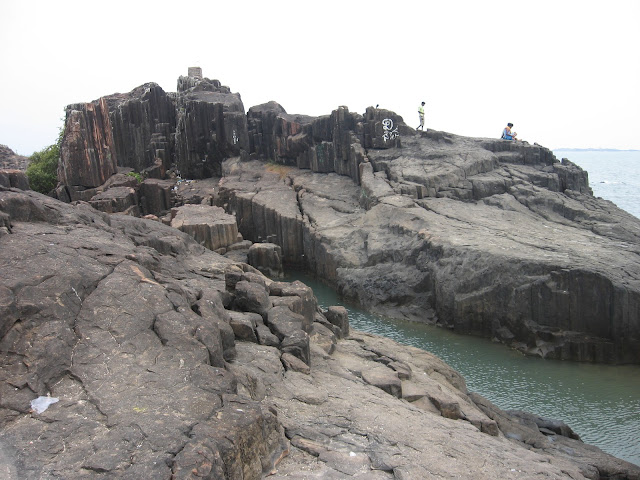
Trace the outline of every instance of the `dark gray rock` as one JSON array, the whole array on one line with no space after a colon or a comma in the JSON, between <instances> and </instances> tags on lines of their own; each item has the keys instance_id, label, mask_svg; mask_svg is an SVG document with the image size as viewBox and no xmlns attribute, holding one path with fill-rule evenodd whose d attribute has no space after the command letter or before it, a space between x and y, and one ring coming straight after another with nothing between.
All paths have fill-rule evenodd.
<instances>
[{"instance_id":1,"label":"dark gray rock","mask_svg":"<svg viewBox=\"0 0 640 480\"><path fill-rule=\"evenodd\" d=\"M378 388L398 398L402 398L402 384L396 372L393 371L385 367L377 367L370 369L362 371L362 377L365 382Z\"/></svg>"},{"instance_id":2,"label":"dark gray rock","mask_svg":"<svg viewBox=\"0 0 640 480\"><path fill-rule=\"evenodd\" d=\"M310 367L303 361L296 356L290 353L286 352L282 354L281 359L284 366L287 371L291 371L298 372L305 374L310 374Z\"/></svg>"},{"instance_id":3,"label":"dark gray rock","mask_svg":"<svg viewBox=\"0 0 640 480\"><path fill-rule=\"evenodd\" d=\"M279 348L281 343L278 337L274 334L271 331L266 325L260 325L256 327L256 331L258 342L262 345L270 346L274 347Z\"/></svg>"},{"instance_id":4,"label":"dark gray rock","mask_svg":"<svg viewBox=\"0 0 640 480\"><path fill-rule=\"evenodd\" d=\"M302 330L294 330L289 333L289 335L285 336L281 341L280 349L284 354L288 353L299 359L307 365L311 365L310 344L310 339L308 333Z\"/></svg>"},{"instance_id":5,"label":"dark gray rock","mask_svg":"<svg viewBox=\"0 0 640 480\"><path fill-rule=\"evenodd\" d=\"M143 214L161 214L173 208L172 191L175 185L175 181L171 180L145 179L141 185L139 190L141 210Z\"/></svg>"},{"instance_id":6,"label":"dark gray rock","mask_svg":"<svg viewBox=\"0 0 640 480\"><path fill-rule=\"evenodd\" d=\"M5 145L0 145L0 170L19 170L25 173L29 163L29 157L24 156L16 154L12 149Z\"/></svg>"},{"instance_id":7,"label":"dark gray rock","mask_svg":"<svg viewBox=\"0 0 640 480\"><path fill-rule=\"evenodd\" d=\"M560 435L577 440L580 440L579 435L574 432L571 427L561 420L556 420L538 416L526 412L514 410L509 410L505 412L514 417L519 419L522 423L530 425L535 425L540 431L546 435L555 434Z\"/></svg>"},{"instance_id":8,"label":"dark gray rock","mask_svg":"<svg viewBox=\"0 0 640 480\"><path fill-rule=\"evenodd\" d=\"M0 187L9 188L16 188L22 190L28 190L30 189L28 177L27 177L25 172L20 170L14 169L0 169Z\"/></svg>"},{"instance_id":9,"label":"dark gray rock","mask_svg":"<svg viewBox=\"0 0 640 480\"><path fill-rule=\"evenodd\" d=\"M172 217L171 226L180 230L190 235L199 243L209 249L214 251L221 248L225 248L233 244L237 241L238 231L235 217L225 213L224 209L218 207L203 205L184 205L184 206L173 208L171 212Z\"/></svg>"},{"instance_id":10,"label":"dark gray rock","mask_svg":"<svg viewBox=\"0 0 640 480\"><path fill-rule=\"evenodd\" d=\"M280 246L270 243L256 243L251 245L248 251L248 263L266 275L272 278L278 278L284 275L282 260L282 250Z\"/></svg>"},{"instance_id":11,"label":"dark gray rock","mask_svg":"<svg viewBox=\"0 0 640 480\"><path fill-rule=\"evenodd\" d=\"M285 303L289 296L292 300L286 303L292 311L302 316L303 320L302 329L306 331L310 330L311 326L315 319L315 315L317 308L317 301L313 293L312 288L297 280L293 282L272 282L269 286L270 294L282 297Z\"/></svg>"},{"instance_id":12,"label":"dark gray rock","mask_svg":"<svg viewBox=\"0 0 640 480\"><path fill-rule=\"evenodd\" d=\"M242 151L249 152L249 143L247 129L247 120L244 113L244 107L239 94L230 92L229 88L221 85L219 81L205 78L192 82L193 86L180 92L177 98L177 124L175 133L176 143L176 162L178 170L184 178L199 179L220 176L222 162L225 158L239 156Z\"/></svg>"},{"instance_id":13,"label":"dark gray rock","mask_svg":"<svg viewBox=\"0 0 640 480\"><path fill-rule=\"evenodd\" d=\"M332 354L335 350L337 342L337 338L333 331L328 328L321 323L315 321L310 337L311 341L322 349L328 354Z\"/></svg>"},{"instance_id":14,"label":"dark gray rock","mask_svg":"<svg viewBox=\"0 0 640 480\"><path fill-rule=\"evenodd\" d=\"M338 327L340 334L340 338L344 338L349 336L349 322L348 313L345 307L341 306L330 306L324 314L327 320L334 326Z\"/></svg>"},{"instance_id":15,"label":"dark gray rock","mask_svg":"<svg viewBox=\"0 0 640 480\"><path fill-rule=\"evenodd\" d=\"M109 114L108 102L103 98L93 103L69 105L66 109L66 116L64 134L61 144L60 151L61 156L58 168L58 181L67 186L77 186L86 188L97 187L105 183L109 177L117 172L117 158Z\"/></svg>"},{"instance_id":16,"label":"dark gray rock","mask_svg":"<svg viewBox=\"0 0 640 480\"><path fill-rule=\"evenodd\" d=\"M118 186L109 189L96 195L89 200L89 204L96 209L106 213L126 213L135 216L139 216L137 193L134 188L125 186Z\"/></svg>"},{"instance_id":17,"label":"dark gray rock","mask_svg":"<svg viewBox=\"0 0 640 480\"><path fill-rule=\"evenodd\" d=\"M5 456L1 459L26 478L62 477L71 478L95 474L125 478L168 478L182 467L183 452L190 452L197 424L224 433L215 443L225 471L245 471L245 478L260 478L263 470L273 467L273 457L281 455L285 441L275 415L257 404L237 397L237 379L225 366L223 347L229 345L220 326L228 325L222 298L225 293L224 272L229 261L199 246L189 236L156 222L121 216L110 217L83 204L67 205L35 192L0 191L0 207L12 230L0 238L2 253L0 264L0 351L4 352L0 375L0 443ZM60 400L41 414L30 412L30 400L48 394ZM224 438L239 438L234 444Z\"/></svg>"},{"instance_id":18,"label":"dark gray rock","mask_svg":"<svg viewBox=\"0 0 640 480\"><path fill-rule=\"evenodd\" d=\"M329 356L325 343L335 326L315 309L313 329L323 330L315 344L303 329L307 318L291 310L314 304L303 285L275 285L246 264L237 264L197 244L189 235L155 221L102 213L82 202L70 205L31 191L0 188L0 353L0 471L12 478L194 478L298 478L302 476L324 478L420 478L482 471L489 478L501 478L515 470L518 476L581 479L601 476L639 478L638 468L566 436L541 434L554 428L554 422L539 423L509 414L468 393L463 378L433 355L386 339L352 331L349 338L334 344L335 352ZM256 286L270 306L277 294L289 293L267 315L283 334L282 348L235 340L230 311L245 285ZM362 381L377 370L397 379L402 374L401 388L411 403ZM39 413L31 408L31 400L49 395L58 401ZM459 406L457 421L443 416L446 404ZM267 326L259 325L259 313L241 314L257 324L258 338Z\"/></svg>"},{"instance_id":19,"label":"dark gray rock","mask_svg":"<svg viewBox=\"0 0 640 480\"><path fill-rule=\"evenodd\" d=\"M256 331L257 326L255 318L249 313L235 312L229 312L230 321L229 323L237 339L247 341L257 342ZM262 316L255 314L261 320L262 322Z\"/></svg>"},{"instance_id":20,"label":"dark gray rock","mask_svg":"<svg viewBox=\"0 0 640 480\"><path fill-rule=\"evenodd\" d=\"M269 310L266 322L273 333L281 340L288 336L289 336L298 331L302 331L304 322L304 318L300 315L291 311L287 306L275 306Z\"/></svg>"},{"instance_id":21,"label":"dark gray rock","mask_svg":"<svg viewBox=\"0 0 640 480\"><path fill-rule=\"evenodd\" d=\"M559 163L550 151L537 145L470 138L430 131L424 134L402 136L402 148L368 149L369 164L362 167L364 185L358 186L348 177L290 169L283 183L257 162L229 162L224 187L229 208L235 210L243 236L253 238L266 235L266 226L253 212L293 212L292 204L295 200L298 212L290 217L295 224L278 234L285 264L303 258L307 269L331 284L342 295L377 313L447 326L461 332L499 340L530 354L551 358L610 363L640 363L640 319L634 306L640 299L638 219L591 195L585 172L569 162Z\"/></svg>"},{"instance_id":22,"label":"dark gray rock","mask_svg":"<svg viewBox=\"0 0 640 480\"><path fill-rule=\"evenodd\" d=\"M155 83L146 83L125 94L116 94L103 97L108 105L114 148L118 166L131 168L137 172L144 173L150 178L164 178L162 172L170 167L175 154L176 107L174 99Z\"/></svg>"},{"instance_id":23,"label":"dark gray rock","mask_svg":"<svg viewBox=\"0 0 640 480\"><path fill-rule=\"evenodd\" d=\"M265 286L259 283L249 282L245 280L241 280L235 284L235 299L234 304L236 308L242 311L258 313L265 319L271 308L271 304L267 290Z\"/></svg>"}]
</instances>

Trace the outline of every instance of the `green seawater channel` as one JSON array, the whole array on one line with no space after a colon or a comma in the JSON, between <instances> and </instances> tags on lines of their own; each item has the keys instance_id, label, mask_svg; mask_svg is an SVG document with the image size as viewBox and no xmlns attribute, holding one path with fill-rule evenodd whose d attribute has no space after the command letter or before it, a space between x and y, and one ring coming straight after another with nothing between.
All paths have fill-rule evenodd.
<instances>
[{"instance_id":1,"label":"green seawater channel","mask_svg":"<svg viewBox=\"0 0 640 480\"><path fill-rule=\"evenodd\" d=\"M368 313L340 299L334 290L314 278L299 272L289 272L286 281L300 280L312 288L323 310L332 305L343 305L348 309L351 328L391 338L399 343L416 347L430 352L438 356L464 376L469 390L482 395L504 410L517 409L566 422L587 443L597 446L606 452L640 466L640 366L613 366L549 360L526 356L505 346L486 339L457 334L446 329L418 323L387 318Z\"/></svg>"}]
</instances>

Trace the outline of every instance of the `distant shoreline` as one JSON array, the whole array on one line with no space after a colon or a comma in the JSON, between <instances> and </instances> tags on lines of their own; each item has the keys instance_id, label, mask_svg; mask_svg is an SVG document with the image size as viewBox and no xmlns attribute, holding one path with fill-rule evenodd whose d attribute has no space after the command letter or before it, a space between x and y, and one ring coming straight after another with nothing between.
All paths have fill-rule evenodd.
<instances>
[{"instance_id":1,"label":"distant shoreline","mask_svg":"<svg viewBox=\"0 0 640 480\"><path fill-rule=\"evenodd\" d=\"M551 151L564 151L585 152L589 151L600 152L640 152L640 150L636 149L623 149L601 148L556 148Z\"/></svg>"}]
</instances>

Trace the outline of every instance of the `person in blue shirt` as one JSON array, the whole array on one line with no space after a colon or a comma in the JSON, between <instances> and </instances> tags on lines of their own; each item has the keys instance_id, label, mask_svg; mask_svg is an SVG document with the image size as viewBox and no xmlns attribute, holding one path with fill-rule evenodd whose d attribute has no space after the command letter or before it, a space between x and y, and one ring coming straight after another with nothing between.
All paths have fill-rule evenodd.
<instances>
[{"instance_id":1,"label":"person in blue shirt","mask_svg":"<svg viewBox=\"0 0 640 480\"><path fill-rule=\"evenodd\" d=\"M512 132L511 128L513 127L513 123L508 123L502 133L502 137L500 138L507 140L517 140L517 134L516 132Z\"/></svg>"}]
</instances>

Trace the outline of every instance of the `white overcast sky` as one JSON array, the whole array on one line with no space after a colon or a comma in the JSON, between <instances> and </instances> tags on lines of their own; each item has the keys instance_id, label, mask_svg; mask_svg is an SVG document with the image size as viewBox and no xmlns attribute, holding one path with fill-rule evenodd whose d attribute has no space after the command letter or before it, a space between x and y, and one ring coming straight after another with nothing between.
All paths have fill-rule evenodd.
<instances>
[{"instance_id":1,"label":"white overcast sky","mask_svg":"<svg viewBox=\"0 0 640 480\"><path fill-rule=\"evenodd\" d=\"M640 149L640 0L430 1L423 0L225 1L64 1L0 0L0 143L26 156L55 142L66 105L93 100L117 92L125 93L144 83L156 82L167 92L176 92L177 78L191 66L201 66L205 77L217 79L241 95L245 109L274 99L290 114L325 115L342 104L359 113L376 104L402 115L409 125L418 126L417 104L426 101L426 127L468 136L498 137L507 122L513 122L520 138L549 147Z\"/></svg>"}]
</instances>

